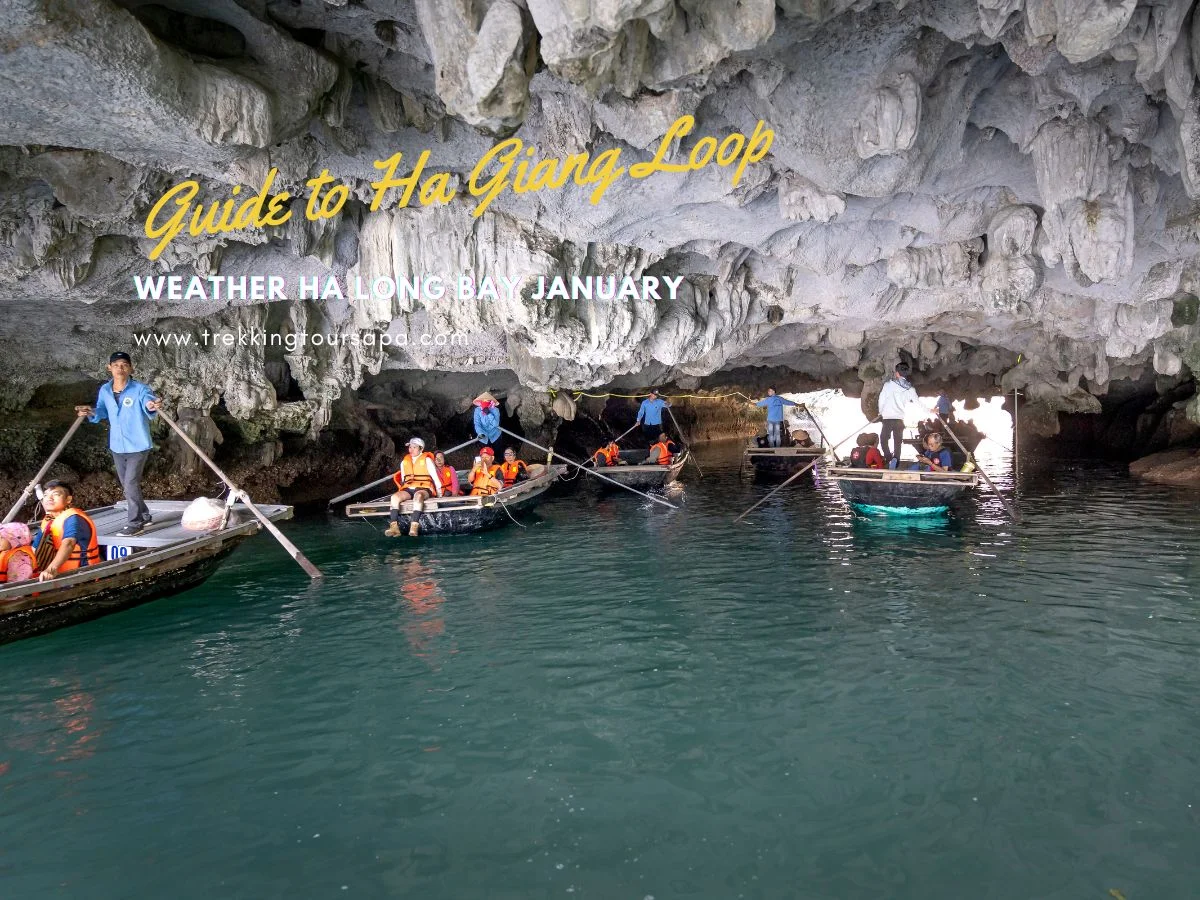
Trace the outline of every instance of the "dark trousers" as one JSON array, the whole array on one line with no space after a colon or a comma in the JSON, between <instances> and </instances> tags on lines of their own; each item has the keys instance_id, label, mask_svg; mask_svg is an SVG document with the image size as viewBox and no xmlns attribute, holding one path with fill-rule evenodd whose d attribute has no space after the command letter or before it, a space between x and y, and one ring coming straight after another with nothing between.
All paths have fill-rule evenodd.
<instances>
[{"instance_id":1,"label":"dark trousers","mask_svg":"<svg viewBox=\"0 0 1200 900\"><path fill-rule=\"evenodd\" d=\"M143 498L140 482L150 450L133 453L113 453L117 475L122 485L127 504L127 519L130 524L145 524L151 522L151 514Z\"/></svg>"},{"instance_id":2,"label":"dark trousers","mask_svg":"<svg viewBox=\"0 0 1200 900\"><path fill-rule=\"evenodd\" d=\"M882 419L881 450L886 460L900 457L903 439L904 423L902 419ZM895 452L889 451L889 440L890 436L894 442Z\"/></svg>"},{"instance_id":3,"label":"dark trousers","mask_svg":"<svg viewBox=\"0 0 1200 900\"><path fill-rule=\"evenodd\" d=\"M643 423L642 428L643 433L651 446L658 441L660 434L665 433L665 428L662 423L653 425Z\"/></svg>"}]
</instances>

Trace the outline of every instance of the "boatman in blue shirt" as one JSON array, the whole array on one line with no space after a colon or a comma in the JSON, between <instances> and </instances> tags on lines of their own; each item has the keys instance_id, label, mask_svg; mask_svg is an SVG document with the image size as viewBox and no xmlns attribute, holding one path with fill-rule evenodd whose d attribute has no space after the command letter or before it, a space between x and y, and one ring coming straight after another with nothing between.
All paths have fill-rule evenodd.
<instances>
[{"instance_id":1,"label":"boatman in blue shirt","mask_svg":"<svg viewBox=\"0 0 1200 900\"><path fill-rule=\"evenodd\" d=\"M150 423L159 408L159 401L149 386L132 378L133 366L129 353L114 351L107 366L111 379L100 388L95 406L76 406L77 416L87 416L90 423L97 423L106 418L109 422L109 445L124 493L127 507L127 525L117 533L121 536L135 536L151 523L152 517L141 492L141 477L152 445Z\"/></svg>"},{"instance_id":2,"label":"boatman in blue shirt","mask_svg":"<svg viewBox=\"0 0 1200 900\"><path fill-rule=\"evenodd\" d=\"M497 445L501 437L500 424L500 414L497 401L489 392L483 392L473 400L474 410L473 422L478 442L485 445Z\"/></svg>"},{"instance_id":3,"label":"boatman in blue shirt","mask_svg":"<svg viewBox=\"0 0 1200 900\"><path fill-rule=\"evenodd\" d=\"M660 399L656 391L651 389L647 397L640 405L635 424L641 424L644 435L650 444L654 444L664 430L662 419L662 409L671 407L669 401Z\"/></svg>"},{"instance_id":4,"label":"boatman in blue shirt","mask_svg":"<svg viewBox=\"0 0 1200 900\"><path fill-rule=\"evenodd\" d=\"M784 412L784 406L798 406L796 402L777 395L774 387L769 387L765 398L756 403L756 407L765 407L767 411L767 426L768 446L773 447L781 447L781 433L782 425L785 419Z\"/></svg>"}]
</instances>

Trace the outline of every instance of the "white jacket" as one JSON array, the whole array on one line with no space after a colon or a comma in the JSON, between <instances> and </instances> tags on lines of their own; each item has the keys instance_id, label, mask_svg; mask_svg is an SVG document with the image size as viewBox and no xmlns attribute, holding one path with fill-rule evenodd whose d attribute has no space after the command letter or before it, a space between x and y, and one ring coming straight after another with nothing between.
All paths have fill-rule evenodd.
<instances>
[{"instance_id":1,"label":"white jacket","mask_svg":"<svg viewBox=\"0 0 1200 900\"><path fill-rule=\"evenodd\" d=\"M893 379L889 379L882 388L879 396L878 405L880 417L884 419L905 419L908 407L913 404L920 405L920 400L914 388L910 386L906 388Z\"/></svg>"}]
</instances>

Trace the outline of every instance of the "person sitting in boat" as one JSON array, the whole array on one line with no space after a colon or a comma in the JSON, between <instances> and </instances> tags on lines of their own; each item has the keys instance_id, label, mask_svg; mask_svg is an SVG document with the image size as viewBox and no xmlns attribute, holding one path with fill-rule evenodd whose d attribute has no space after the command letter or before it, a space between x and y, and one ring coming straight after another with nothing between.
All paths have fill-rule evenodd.
<instances>
[{"instance_id":1,"label":"person sitting in boat","mask_svg":"<svg viewBox=\"0 0 1200 900\"><path fill-rule=\"evenodd\" d=\"M33 537L32 544L35 550L45 553L43 543L49 539L53 547L53 558L41 568L38 578L42 581L50 580L61 574L66 574L101 561L96 526L87 514L73 505L73 489L69 484L59 481L49 481L41 502L46 514L37 533Z\"/></svg>"},{"instance_id":2,"label":"person sitting in boat","mask_svg":"<svg viewBox=\"0 0 1200 900\"><path fill-rule=\"evenodd\" d=\"M473 466L468 476L468 482L471 487L470 496L485 496L495 494L503 488L503 483L499 470L499 466L494 465L494 452L491 447L484 447L476 458Z\"/></svg>"},{"instance_id":3,"label":"person sitting in boat","mask_svg":"<svg viewBox=\"0 0 1200 900\"><path fill-rule=\"evenodd\" d=\"M917 463L911 466L912 470L928 469L935 472L946 472L952 470L952 460L950 451L943 448L943 442L942 435L938 432L929 432L924 438L923 447Z\"/></svg>"},{"instance_id":4,"label":"person sitting in boat","mask_svg":"<svg viewBox=\"0 0 1200 900\"><path fill-rule=\"evenodd\" d=\"M871 433L861 433L856 440L856 447L851 450L850 457L850 466L854 468L865 468L880 469L885 468L886 464L882 455L876 448L878 441L878 435Z\"/></svg>"},{"instance_id":5,"label":"person sitting in boat","mask_svg":"<svg viewBox=\"0 0 1200 900\"><path fill-rule=\"evenodd\" d=\"M619 465L626 465L627 461L621 460L619 447L615 441L610 441L606 446L602 447L595 452L592 457L592 462L595 467L603 467Z\"/></svg>"},{"instance_id":6,"label":"person sitting in boat","mask_svg":"<svg viewBox=\"0 0 1200 900\"><path fill-rule=\"evenodd\" d=\"M31 545L31 538L28 526L22 523L6 523L0 526L0 585L32 579L37 574L36 557Z\"/></svg>"},{"instance_id":7,"label":"person sitting in boat","mask_svg":"<svg viewBox=\"0 0 1200 900\"><path fill-rule=\"evenodd\" d=\"M667 466L671 465L677 449L674 443L670 441L669 436L665 433L660 433L658 441L650 449L650 454L642 464L655 464Z\"/></svg>"},{"instance_id":8,"label":"person sitting in boat","mask_svg":"<svg viewBox=\"0 0 1200 900\"><path fill-rule=\"evenodd\" d=\"M503 480L503 488L510 488L518 482L529 479L528 465L523 461L517 458L515 450L511 447L504 450L504 461L499 467L499 473Z\"/></svg>"},{"instance_id":9,"label":"person sitting in boat","mask_svg":"<svg viewBox=\"0 0 1200 900\"><path fill-rule=\"evenodd\" d=\"M389 537L401 537L401 530L399 525L400 505L408 500L412 500L412 513L410 517L409 536L419 537L419 516L424 507L424 501L432 496L442 497L442 483L432 456L424 452L424 441L418 437L412 437L407 444L408 453L401 462L400 470L393 474L393 478L399 490L392 495L389 513L389 526L385 533Z\"/></svg>"},{"instance_id":10,"label":"person sitting in boat","mask_svg":"<svg viewBox=\"0 0 1200 900\"><path fill-rule=\"evenodd\" d=\"M803 429L796 429L791 435L791 443L793 447L807 448L811 448L815 446L809 433Z\"/></svg>"},{"instance_id":11,"label":"person sitting in boat","mask_svg":"<svg viewBox=\"0 0 1200 900\"><path fill-rule=\"evenodd\" d=\"M769 387L765 398L755 403L756 407L765 407L767 411L767 434L769 447L781 447L781 431L785 419L784 412L784 406L798 406L796 402L777 395L774 387Z\"/></svg>"},{"instance_id":12,"label":"person sitting in boat","mask_svg":"<svg viewBox=\"0 0 1200 900\"><path fill-rule=\"evenodd\" d=\"M460 496L458 472L452 467L447 464L445 455L441 450L435 453L434 461L441 485L443 496Z\"/></svg>"},{"instance_id":13,"label":"person sitting in boat","mask_svg":"<svg viewBox=\"0 0 1200 900\"><path fill-rule=\"evenodd\" d=\"M488 392L483 392L472 401L474 408L473 423L478 442L487 445L497 445L501 437L500 415L498 403L494 397Z\"/></svg>"}]
</instances>

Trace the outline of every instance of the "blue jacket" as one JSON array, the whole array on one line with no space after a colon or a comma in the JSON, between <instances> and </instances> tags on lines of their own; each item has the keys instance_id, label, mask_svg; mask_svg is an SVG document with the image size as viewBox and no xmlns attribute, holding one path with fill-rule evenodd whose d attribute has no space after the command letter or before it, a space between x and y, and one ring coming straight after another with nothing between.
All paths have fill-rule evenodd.
<instances>
[{"instance_id":1,"label":"blue jacket","mask_svg":"<svg viewBox=\"0 0 1200 900\"><path fill-rule=\"evenodd\" d=\"M498 406L494 405L486 412L479 406L474 407L474 426L476 435L483 434L486 439L485 444L494 444L501 438L500 423L500 414Z\"/></svg>"},{"instance_id":2,"label":"blue jacket","mask_svg":"<svg viewBox=\"0 0 1200 900\"><path fill-rule=\"evenodd\" d=\"M87 420L93 424L107 418L110 424L109 439L110 450L115 453L135 453L150 450L153 445L150 433L150 422L157 414L145 409L145 403L158 399L149 386L131 378L120 396L119 404L114 396L111 380L101 386L95 406L95 413Z\"/></svg>"},{"instance_id":3,"label":"blue jacket","mask_svg":"<svg viewBox=\"0 0 1200 900\"><path fill-rule=\"evenodd\" d=\"M670 405L666 401L660 398L653 400L653 401L648 398L642 401L637 416L637 422L652 426L662 426L662 409Z\"/></svg>"},{"instance_id":4,"label":"blue jacket","mask_svg":"<svg viewBox=\"0 0 1200 900\"><path fill-rule=\"evenodd\" d=\"M755 406L767 408L767 419L768 423L782 423L784 420L784 406L795 406L799 405L797 402L789 400L779 395L773 395L765 398L757 402Z\"/></svg>"},{"instance_id":5,"label":"blue jacket","mask_svg":"<svg viewBox=\"0 0 1200 900\"><path fill-rule=\"evenodd\" d=\"M920 455L927 460L936 461L945 468L950 468L952 465L952 457L950 451L944 448L936 452L926 448L921 451Z\"/></svg>"}]
</instances>

